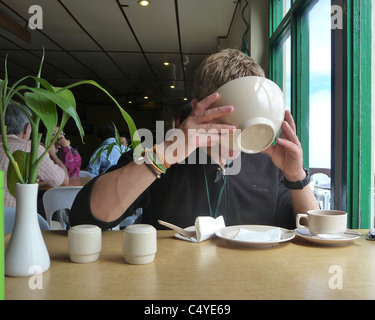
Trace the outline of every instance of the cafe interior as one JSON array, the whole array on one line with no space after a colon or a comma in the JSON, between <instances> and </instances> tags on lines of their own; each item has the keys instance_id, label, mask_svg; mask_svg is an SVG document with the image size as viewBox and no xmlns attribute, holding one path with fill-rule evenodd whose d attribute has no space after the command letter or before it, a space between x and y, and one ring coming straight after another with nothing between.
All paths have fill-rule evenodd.
<instances>
[{"instance_id":1,"label":"cafe interior","mask_svg":"<svg viewBox=\"0 0 375 320\"><path fill-rule=\"evenodd\" d=\"M347 211L347 228L358 233L357 237L344 241L305 241L302 236L266 248L234 244L223 235L201 243L192 243L175 238L173 231L158 231L158 250L152 264L133 266L123 261L121 246L121 229L103 232L102 250L98 261L85 264L70 263L67 246L67 230L42 231L52 261L49 269L41 274L43 284L38 288L39 277L30 285L30 277L5 277L5 299L139 299L143 300L208 299L374 299L375 273L374 268L375 250L374 243L366 239L369 229L374 228L375 112L375 87L374 48L375 8L371 0L146 0L0 0L0 78L5 79L4 62L6 58L10 83L28 75L36 75L44 52L43 77L56 87L63 87L80 80L94 80L109 92L132 118L137 128L149 129L157 139L157 126L165 131L179 127L181 110L192 100L192 88L195 71L206 56L227 48L236 48L253 58L263 69L267 77L278 85L285 95L286 109L290 110L296 125L297 135L302 144L304 166L310 170L310 185L322 209ZM82 141L73 121L69 120L63 131L82 156L82 172L98 146L97 131L101 126L114 124L120 133L129 134L128 126L112 99L92 85L85 85L72 89L85 136ZM231 309L221 308L213 311L225 313Z\"/></svg>"}]
</instances>

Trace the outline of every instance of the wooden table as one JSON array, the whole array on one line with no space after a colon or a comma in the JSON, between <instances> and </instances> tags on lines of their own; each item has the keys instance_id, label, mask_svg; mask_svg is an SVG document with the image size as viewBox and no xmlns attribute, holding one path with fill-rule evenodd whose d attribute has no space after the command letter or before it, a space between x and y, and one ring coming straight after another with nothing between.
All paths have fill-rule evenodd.
<instances>
[{"instance_id":1,"label":"wooden table","mask_svg":"<svg viewBox=\"0 0 375 320\"><path fill-rule=\"evenodd\" d=\"M89 182L92 178L93 177L73 177L69 178L69 185L67 186L83 186Z\"/></svg>"},{"instance_id":2,"label":"wooden table","mask_svg":"<svg viewBox=\"0 0 375 320\"><path fill-rule=\"evenodd\" d=\"M83 186L89 182L92 178L93 177L71 177L70 179L69 177L69 182L68 186ZM43 181L40 181L38 182L39 186L39 190L41 191L45 191L51 188L47 183ZM61 186L59 187L63 187L65 186Z\"/></svg>"},{"instance_id":3,"label":"wooden table","mask_svg":"<svg viewBox=\"0 0 375 320\"><path fill-rule=\"evenodd\" d=\"M237 247L217 238L200 243L192 243L174 238L174 231L158 231L158 249L155 261L147 265L129 265L124 262L122 254L122 231L104 231L102 251L98 261L88 264L76 264L69 261L67 231L48 231L43 233L51 258L51 265L49 270L42 274L42 289L30 289L29 284L30 278L5 278L5 299L158 299L186 299L235 300L248 299L375 299L375 242L366 240L363 236L348 245L337 247L320 246L306 242L297 237L291 241L272 248L249 248ZM5 243L9 241L9 235L5 235ZM333 288L341 283L343 288ZM369 230L360 230L363 235Z\"/></svg>"}]
</instances>

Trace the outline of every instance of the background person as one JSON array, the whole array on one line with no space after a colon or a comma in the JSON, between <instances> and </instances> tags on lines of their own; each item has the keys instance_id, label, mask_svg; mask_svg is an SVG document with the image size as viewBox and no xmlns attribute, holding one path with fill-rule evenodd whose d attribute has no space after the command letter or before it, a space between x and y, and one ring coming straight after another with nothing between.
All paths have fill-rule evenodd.
<instances>
[{"instance_id":1,"label":"background person","mask_svg":"<svg viewBox=\"0 0 375 320\"><path fill-rule=\"evenodd\" d=\"M70 140L67 140L63 131L61 131L59 137L56 141L55 146L57 153L58 158L63 162L67 169L69 177L79 177L80 170L82 161L81 157L77 149L71 146ZM56 127L54 134L56 134L60 127Z\"/></svg>"},{"instance_id":2,"label":"background person","mask_svg":"<svg viewBox=\"0 0 375 320\"><path fill-rule=\"evenodd\" d=\"M104 126L99 129L97 133L98 138L100 145L91 157L88 165L86 169L89 172L95 177L105 172L110 167L116 164L122 153L125 152L125 148L123 145L119 146L118 145L115 138L115 129L111 126ZM106 148L112 144L115 144L112 150L108 154L108 148Z\"/></svg>"},{"instance_id":3,"label":"background person","mask_svg":"<svg viewBox=\"0 0 375 320\"><path fill-rule=\"evenodd\" d=\"M121 133L120 136L121 143L125 148L125 152L129 151L131 148L131 142L130 135L127 133Z\"/></svg>"}]
</instances>

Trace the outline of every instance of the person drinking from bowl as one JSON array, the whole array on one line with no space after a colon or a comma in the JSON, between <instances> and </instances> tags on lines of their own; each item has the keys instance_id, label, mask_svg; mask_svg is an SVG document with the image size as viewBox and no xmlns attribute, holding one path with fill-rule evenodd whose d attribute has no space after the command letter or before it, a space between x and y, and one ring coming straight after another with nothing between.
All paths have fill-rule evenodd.
<instances>
[{"instance_id":1,"label":"person drinking from bowl","mask_svg":"<svg viewBox=\"0 0 375 320\"><path fill-rule=\"evenodd\" d=\"M168 139L147 150L144 155L145 162L134 159L132 151L122 155L117 164L104 174L88 183L78 194L71 210L70 219L71 225L84 224L95 224L106 230L117 225L125 218L133 214L137 208L144 208L139 222L150 224L159 229L158 219L184 227L192 226L197 216L223 216L226 225L239 225L250 224L278 226L290 229L295 228L295 214L320 208L308 184L309 176L302 164L303 152L297 136L294 122L290 113L286 110L281 133L275 143L262 152L252 154L230 150L223 151L223 147L217 148L221 141L237 128L222 122L221 118L234 112L234 107L230 105L213 107L219 96L216 92L222 85L237 78L251 76L264 77L264 73L260 66L250 57L235 49L227 49L207 57L198 68L194 81L194 97L190 114L183 120L172 139ZM240 163L237 174L227 174L235 162Z\"/></svg>"}]
</instances>

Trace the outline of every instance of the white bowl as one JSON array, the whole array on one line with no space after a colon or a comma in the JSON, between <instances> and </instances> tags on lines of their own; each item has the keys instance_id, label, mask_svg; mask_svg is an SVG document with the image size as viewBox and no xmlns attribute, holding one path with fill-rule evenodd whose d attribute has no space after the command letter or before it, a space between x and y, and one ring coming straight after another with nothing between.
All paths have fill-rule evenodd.
<instances>
[{"instance_id":1,"label":"white bowl","mask_svg":"<svg viewBox=\"0 0 375 320\"><path fill-rule=\"evenodd\" d=\"M221 122L235 125L239 130L235 130L233 143L229 143L230 148L236 150L240 150L246 153L256 153L265 149L271 145L279 132L285 116L285 96L277 84L270 80L262 77L252 76L248 76L235 79L226 83L217 90L220 97L213 107L228 105L234 106L234 111L230 114L220 119Z\"/></svg>"}]
</instances>

